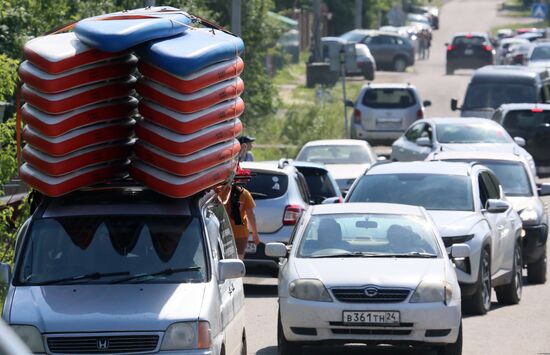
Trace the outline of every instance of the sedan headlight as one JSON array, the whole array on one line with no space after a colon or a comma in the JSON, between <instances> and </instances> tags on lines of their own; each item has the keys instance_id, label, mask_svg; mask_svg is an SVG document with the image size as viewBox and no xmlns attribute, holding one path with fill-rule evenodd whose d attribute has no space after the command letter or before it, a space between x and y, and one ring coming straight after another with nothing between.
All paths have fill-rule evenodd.
<instances>
[{"instance_id":1,"label":"sedan headlight","mask_svg":"<svg viewBox=\"0 0 550 355\"><path fill-rule=\"evenodd\" d=\"M314 301L327 302L332 302L332 299L328 291L321 281L316 279L300 279L292 281L289 285L289 292L290 296L298 299Z\"/></svg>"},{"instance_id":2,"label":"sedan headlight","mask_svg":"<svg viewBox=\"0 0 550 355\"><path fill-rule=\"evenodd\" d=\"M409 303L419 303L442 302L448 304L452 298L452 286L448 282L442 281L422 281L417 287L412 296Z\"/></svg>"},{"instance_id":3,"label":"sedan headlight","mask_svg":"<svg viewBox=\"0 0 550 355\"><path fill-rule=\"evenodd\" d=\"M206 349L210 348L211 343L210 324L205 321L200 321L198 322L190 322L174 323L168 327L164 335L163 341L161 346L161 350L178 350L201 349Z\"/></svg>"},{"instance_id":4,"label":"sedan headlight","mask_svg":"<svg viewBox=\"0 0 550 355\"><path fill-rule=\"evenodd\" d=\"M13 325L11 326L14 331L27 346L32 353L45 353L45 350L42 335L36 327L28 325Z\"/></svg>"},{"instance_id":5,"label":"sedan headlight","mask_svg":"<svg viewBox=\"0 0 550 355\"><path fill-rule=\"evenodd\" d=\"M535 209L529 208L525 208L527 209L522 210L519 215L523 223L529 224L533 224L537 223L539 218L537 213Z\"/></svg>"}]
</instances>

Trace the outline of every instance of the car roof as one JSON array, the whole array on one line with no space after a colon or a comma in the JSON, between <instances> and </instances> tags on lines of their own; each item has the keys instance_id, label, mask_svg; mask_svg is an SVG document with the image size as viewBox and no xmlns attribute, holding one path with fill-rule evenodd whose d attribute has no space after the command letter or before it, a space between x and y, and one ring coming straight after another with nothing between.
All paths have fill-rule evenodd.
<instances>
[{"instance_id":1,"label":"car roof","mask_svg":"<svg viewBox=\"0 0 550 355\"><path fill-rule=\"evenodd\" d=\"M434 124L448 123L453 124L485 124L489 125L500 126L497 122L490 120L486 118L470 117L429 117L415 122L422 122L422 121Z\"/></svg>"},{"instance_id":2,"label":"car roof","mask_svg":"<svg viewBox=\"0 0 550 355\"><path fill-rule=\"evenodd\" d=\"M503 104L499 107L504 111L519 110L530 110L534 108L539 108L545 110L550 110L550 104L532 103L513 103L509 104Z\"/></svg>"},{"instance_id":3,"label":"car roof","mask_svg":"<svg viewBox=\"0 0 550 355\"><path fill-rule=\"evenodd\" d=\"M501 40L500 39L500 44L513 43L514 43L521 44L519 43L525 44L530 43L527 39L523 38L517 38L514 37L510 38L505 38Z\"/></svg>"},{"instance_id":4,"label":"car roof","mask_svg":"<svg viewBox=\"0 0 550 355\"><path fill-rule=\"evenodd\" d=\"M510 152L481 151L450 151L434 152L434 159L439 160L450 160L454 159L465 160L467 159L472 161L479 160L497 160L504 161L525 162L524 158L518 154Z\"/></svg>"},{"instance_id":5,"label":"car roof","mask_svg":"<svg viewBox=\"0 0 550 355\"><path fill-rule=\"evenodd\" d=\"M488 38L488 37L487 33L481 32L460 32L453 35L453 38L457 37L474 36L483 37Z\"/></svg>"},{"instance_id":6,"label":"car roof","mask_svg":"<svg viewBox=\"0 0 550 355\"><path fill-rule=\"evenodd\" d=\"M376 164L366 171L365 175L388 174L423 174L457 175L468 176L470 171L471 164L467 163L457 162L424 161L415 161L413 162L396 162L381 164Z\"/></svg>"},{"instance_id":7,"label":"car roof","mask_svg":"<svg viewBox=\"0 0 550 355\"><path fill-rule=\"evenodd\" d=\"M351 214L355 213L362 214L370 213L383 214L399 214L424 216L424 214L421 207L401 204L383 203L375 203L355 202L353 203L329 204L314 205L310 207L310 213L313 215L340 214Z\"/></svg>"},{"instance_id":8,"label":"car roof","mask_svg":"<svg viewBox=\"0 0 550 355\"><path fill-rule=\"evenodd\" d=\"M545 78L548 76L545 69L522 66L506 65L488 65L474 71L471 82L483 81L487 80L492 81L501 81L508 82L512 76L515 80L522 79L526 81L531 81L536 80L538 76Z\"/></svg>"},{"instance_id":9,"label":"car roof","mask_svg":"<svg viewBox=\"0 0 550 355\"><path fill-rule=\"evenodd\" d=\"M325 140L316 140L307 142L304 146L305 147L316 146L322 146L331 145L338 146L336 145L345 146L356 146L354 145L368 146L367 142L363 140L351 139L327 139Z\"/></svg>"},{"instance_id":10,"label":"car roof","mask_svg":"<svg viewBox=\"0 0 550 355\"><path fill-rule=\"evenodd\" d=\"M395 88L404 89L408 88L415 89L417 88L415 86L410 84L411 83L370 83L363 86L362 89L366 89L370 88L377 89L388 89Z\"/></svg>"}]
</instances>

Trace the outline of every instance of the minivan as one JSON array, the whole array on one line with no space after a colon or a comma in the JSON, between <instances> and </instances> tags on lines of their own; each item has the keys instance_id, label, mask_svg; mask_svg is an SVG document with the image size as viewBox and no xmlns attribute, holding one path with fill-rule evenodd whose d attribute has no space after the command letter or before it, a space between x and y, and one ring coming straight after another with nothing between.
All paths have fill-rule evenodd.
<instances>
[{"instance_id":1,"label":"minivan","mask_svg":"<svg viewBox=\"0 0 550 355\"><path fill-rule=\"evenodd\" d=\"M461 112L461 117L474 117L491 118L495 110L503 104L510 103L546 103L550 102L550 78L548 73L545 69L516 66L486 66L475 71L469 84L466 93L463 105L459 108L456 99L451 99L451 109L455 112L458 108Z\"/></svg>"},{"instance_id":2,"label":"minivan","mask_svg":"<svg viewBox=\"0 0 550 355\"><path fill-rule=\"evenodd\" d=\"M65 354L150 353L173 354L246 354L243 278L245 271L243 262L238 260L230 223L224 207L214 191L183 199L171 199L138 186L118 187L73 192L63 197L44 199L18 232L15 250L15 267L12 275L8 264L0 264L0 280L9 285L2 317L26 343L32 353Z\"/></svg>"}]
</instances>

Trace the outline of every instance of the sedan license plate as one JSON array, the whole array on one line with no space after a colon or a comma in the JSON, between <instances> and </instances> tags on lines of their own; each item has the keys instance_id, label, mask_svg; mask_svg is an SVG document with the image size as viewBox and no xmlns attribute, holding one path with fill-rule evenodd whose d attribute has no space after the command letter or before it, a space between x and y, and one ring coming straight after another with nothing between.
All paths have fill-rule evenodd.
<instances>
[{"instance_id":1,"label":"sedan license plate","mask_svg":"<svg viewBox=\"0 0 550 355\"><path fill-rule=\"evenodd\" d=\"M400 313L397 311L343 311L343 323L352 324L373 324L398 325L400 322Z\"/></svg>"},{"instance_id":2,"label":"sedan license plate","mask_svg":"<svg viewBox=\"0 0 550 355\"><path fill-rule=\"evenodd\" d=\"M465 55L471 55L473 54L473 50L471 49L466 49L464 52Z\"/></svg>"},{"instance_id":3,"label":"sedan license plate","mask_svg":"<svg viewBox=\"0 0 550 355\"><path fill-rule=\"evenodd\" d=\"M245 253L248 254L255 254L257 250L256 244L255 243L250 241L250 243L249 241L245 250Z\"/></svg>"}]
</instances>

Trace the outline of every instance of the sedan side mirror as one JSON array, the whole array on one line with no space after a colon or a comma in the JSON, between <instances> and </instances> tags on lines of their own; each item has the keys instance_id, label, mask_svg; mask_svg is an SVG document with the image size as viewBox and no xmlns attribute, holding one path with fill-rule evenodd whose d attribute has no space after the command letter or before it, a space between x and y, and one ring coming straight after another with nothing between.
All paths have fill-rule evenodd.
<instances>
[{"instance_id":1,"label":"sedan side mirror","mask_svg":"<svg viewBox=\"0 0 550 355\"><path fill-rule=\"evenodd\" d=\"M457 99L451 99L450 104L451 109L452 111L456 111L458 108L458 103Z\"/></svg>"},{"instance_id":2,"label":"sedan side mirror","mask_svg":"<svg viewBox=\"0 0 550 355\"><path fill-rule=\"evenodd\" d=\"M432 102L429 100L425 100L424 102L423 100L423 105L424 107L428 107L432 105Z\"/></svg>"},{"instance_id":3,"label":"sedan side mirror","mask_svg":"<svg viewBox=\"0 0 550 355\"><path fill-rule=\"evenodd\" d=\"M543 183L538 186L538 192L539 196L546 196L550 195L550 183Z\"/></svg>"},{"instance_id":4,"label":"sedan side mirror","mask_svg":"<svg viewBox=\"0 0 550 355\"><path fill-rule=\"evenodd\" d=\"M332 197L324 199L321 204L329 204L342 203L342 197L341 197L335 196L337 197Z\"/></svg>"},{"instance_id":5,"label":"sedan side mirror","mask_svg":"<svg viewBox=\"0 0 550 355\"><path fill-rule=\"evenodd\" d=\"M515 143L521 147L524 147L526 144L526 142L524 138L520 137L515 137L513 138L515 142Z\"/></svg>"},{"instance_id":6,"label":"sedan side mirror","mask_svg":"<svg viewBox=\"0 0 550 355\"><path fill-rule=\"evenodd\" d=\"M510 208L510 204L506 201L499 199L488 199L486 203L486 209L485 207L486 212L491 213L502 213L506 211Z\"/></svg>"},{"instance_id":7,"label":"sedan side mirror","mask_svg":"<svg viewBox=\"0 0 550 355\"><path fill-rule=\"evenodd\" d=\"M8 286L11 280L11 268L9 264L4 263L0 263L0 283L2 283Z\"/></svg>"},{"instance_id":8,"label":"sedan side mirror","mask_svg":"<svg viewBox=\"0 0 550 355\"><path fill-rule=\"evenodd\" d=\"M222 282L231 279L241 278L245 276L246 272L245 266L242 260L235 259L227 259L223 260L220 260L218 264L219 281Z\"/></svg>"},{"instance_id":9,"label":"sedan side mirror","mask_svg":"<svg viewBox=\"0 0 550 355\"><path fill-rule=\"evenodd\" d=\"M463 243L459 243L457 244L453 244L451 248L451 254L452 258L461 259L465 258L470 257L471 250L469 245Z\"/></svg>"},{"instance_id":10,"label":"sedan side mirror","mask_svg":"<svg viewBox=\"0 0 550 355\"><path fill-rule=\"evenodd\" d=\"M272 243L267 243L265 247L265 254L268 256L278 258L283 258L287 256L288 255L288 251L287 246L283 243L278 242L274 242Z\"/></svg>"},{"instance_id":11,"label":"sedan side mirror","mask_svg":"<svg viewBox=\"0 0 550 355\"><path fill-rule=\"evenodd\" d=\"M346 99L345 104L347 107L351 107L353 108L355 106L353 101L349 100L347 100Z\"/></svg>"},{"instance_id":12,"label":"sedan side mirror","mask_svg":"<svg viewBox=\"0 0 550 355\"><path fill-rule=\"evenodd\" d=\"M425 137L420 137L416 139L415 143L420 146L425 147L432 147L432 143L430 139L431 138Z\"/></svg>"}]
</instances>

